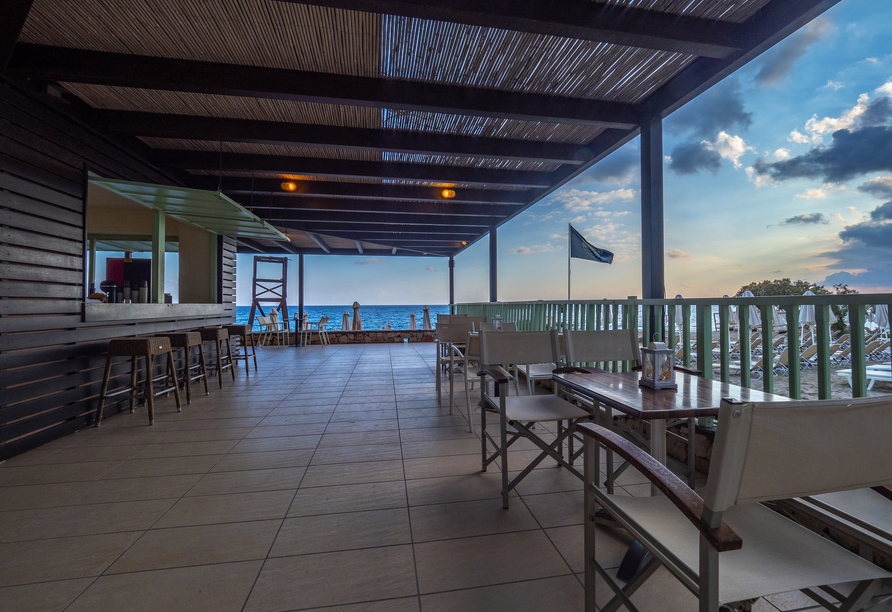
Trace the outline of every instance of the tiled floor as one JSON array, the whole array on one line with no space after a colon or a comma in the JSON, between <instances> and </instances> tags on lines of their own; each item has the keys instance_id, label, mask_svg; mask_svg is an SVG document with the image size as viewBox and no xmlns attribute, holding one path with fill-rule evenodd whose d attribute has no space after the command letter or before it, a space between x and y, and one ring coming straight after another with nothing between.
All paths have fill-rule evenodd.
<instances>
[{"instance_id":1,"label":"tiled floor","mask_svg":"<svg viewBox=\"0 0 892 612\"><path fill-rule=\"evenodd\" d=\"M582 484L567 472L546 461L516 488L509 511L501 510L498 472L480 473L480 439L467 431L463 390L451 417L446 392L442 406L436 402L432 345L403 344L300 349L267 348L260 351L260 371L229 378L177 414L170 400L159 401L155 426L148 426L144 410L107 418L100 429L85 430L0 464L0 609L14 611L277 611L323 609L333 612L561 611L582 610ZM646 610L692 610L696 602L678 583L658 574L656 582L632 598ZM609 566L617 566L628 540L621 534L605 530L599 535L600 557ZM809 601L793 596L758 602L758 612L805 609ZM643 477L628 472L623 481L629 494L646 494ZM531 458L538 452L518 442L511 456Z\"/></svg>"}]
</instances>

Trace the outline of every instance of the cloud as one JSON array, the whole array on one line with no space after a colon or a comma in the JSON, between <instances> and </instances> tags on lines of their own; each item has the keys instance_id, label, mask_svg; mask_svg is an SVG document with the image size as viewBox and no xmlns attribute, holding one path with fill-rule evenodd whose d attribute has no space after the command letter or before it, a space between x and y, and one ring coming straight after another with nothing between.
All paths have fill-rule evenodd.
<instances>
[{"instance_id":1,"label":"cloud","mask_svg":"<svg viewBox=\"0 0 892 612\"><path fill-rule=\"evenodd\" d=\"M741 165L739 158L748 151L755 151L752 147L746 145L745 141L741 137L730 135L723 131L717 135L715 140L711 142L705 141L702 144L709 150L718 153L721 157L730 161L735 168L739 169Z\"/></svg>"},{"instance_id":2,"label":"cloud","mask_svg":"<svg viewBox=\"0 0 892 612\"><path fill-rule=\"evenodd\" d=\"M806 54L810 47L824 39L836 29L827 18L818 18L809 23L806 27L799 31L766 55L755 78L756 84L761 87L777 87L792 73L795 63Z\"/></svg>"},{"instance_id":3,"label":"cloud","mask_svg":"<svg viewBox=\"0 0 892 612\"><path fill-rule=\"evenodd\" d=\"M875 90L878 93L884 93L889 96L892 96L892 79Z\"/></svg>"},{"instance_id":4,"label":"cloud","mask_svg":"<svg viewBox=\"0 0 892 612\"><path fill-rule=\"evenodd\" d=\"M821 253L821 257L832 257L838 261L828 267L837 271L826 278L825 283L843 283L858 287L863 287L870 291L888 292L892 286L892 266L888 266L892 253L892 202L886 202L871 212L868 220L845 226L838 236L844 243L838 250Z\"/></svg>"},{"instance_id":5,"label":"cloud","mask_svg":"<svg viewBox=\"0 0 892 612\"><path fill-rule=\"evenodd\" d=\"M774 157L779 160L789 159L790 155L791 155L789 150L784 148L778 148L774 153Z\"/></svg>"},{"instance_id":6,"label":"cloud","mask_svg":"<svg viewBox=\"0 0 892 612\"><path fill-rule=\"evenodd\" d=\"M796 194L795 198L806 199L823 199L827 198L827 194L825 190L818 188L809 188L804 193Z\"/></svg>"},{"instance_id":7,"label":"cloud","mask_svg":"<svg viewBox=\"0 0 892 612\"><path fill-rule=\"evenodd\" d=\"M721 167L721 155L716 151L707 149L702 143L688 142L677 145L672 151L669 169L674 172L681 175L688 175L695 174L702 170L709 171L715 174Z\"/></svg>"},{"instance_id":8,"label":"cloud","mask_svg":"<svg viewBox=\"0 0 892 612\"><path fill-rule=\"evenodd\" d=\"M636 191L627 188L613 190L608 192L601 192L572 189L558 192L552 197L552 202L563 204L564 208L572 212L577 213L588 211L601 205L619 201L626 201L631 200L635 197Z\"/></svg>"},{"instance_id":9,"label":"cloud","mask_svg":"<svg viewBox=\"0 0 892 612\"><path fill-rule=\"evenodd\" d=\"M870 216L873 221L892 220L892 201L883 204L878 207L870 213Z\"/></svg>"},{"instance_id":10,"label":"cloud","mask_svg":"<svg viewBox=\"0 0 892 612\"><path fill-rule=\"evenodd\" d=\"M426 271L437 272L437 270L432 266L428 266L426 269Z\"/></svg>"},{"instance_id":11,"label":"cloud","mask_svg":"<svg viewBox=\"0 0 892 612\"><path fill-rule=\"evenodd\" d=\"M823 224L827 224L828 222L823 214L815 212L817 213L803 214L785 219L779 224L783 225L800 225Z\"/></svg>"},{"instance_id":12,"label":"cloud","mask_svg":"<svg viewBox=\"0 0 892 612\"><path fill-rule=\"evenodd\" d=\"M828 80L827 84L821 87L820 89L831 89L837 91L845 86L840 81L836 81Z\"/></svg>"},{"instance_id":13,"label":"cloud","mask_svg":"<svg viewBox=\"0 0 892 612\"><path fill-rule=\"evenodd\" d=\"M562 249L562 247L557 247L551 244L546 243L532 246L520 246L512 250L513 253L522 255L557 251Z\"/></svg>"},{"instance_id":14,"label":"cloud","mask_svg":"<svg viewBox=\"0 0 892 612\"><path fill-rule=\"evenodd\" d=\"M671 250L666 253L667 256L671 258L689 258L695 256L691 253L685 252L681 250L676 248Z\"/></svg>"},{"instance_id":15,"label":"cloud","mask_svg":"<svg viewBox=\"0 0 892 612\"><path fill-rule=\"evenodd\" d=\"M584 216L578 216L570 220L570 223L578 223L576 224L582 223L586 221L586 217Z\"/></svg>"},{"instance_id":16,"label":"cloud","mask_svg":"<svg viewBox=\"0 0 892 612\"><path fill-rule=\"evenodd\" d=\"M637 149L627 146L621 148L596 164L589 170L583 174L585 179L601 183L625 186L640 179L640 155Z\"/></svg>"},{"instance_id":17,"label":"cloud","mask_svg":"<svg viewBox=\"0 0 892 612\"><path fill-rule=\"evenodd\" d=\"M746 131L752 123L752 113L745 111L741 82L736 78L729 78L704 93L697 98L674 113L666 123L666 131L676 134L689 134L698 139L710 138L720 131L735 129Z\"/></svg>"},{"instance_id":18,"label":"cloud","mask_svg":"<svg viewBox=\"0 0 892 612\"><path fill-rule=\"evenodd\" d=\"M368 258L354 261L355 265L369 265L386 264L387 262L386 260L377 258L378 257L371 257L373 258Z\"/></svg>"}]
</instances>

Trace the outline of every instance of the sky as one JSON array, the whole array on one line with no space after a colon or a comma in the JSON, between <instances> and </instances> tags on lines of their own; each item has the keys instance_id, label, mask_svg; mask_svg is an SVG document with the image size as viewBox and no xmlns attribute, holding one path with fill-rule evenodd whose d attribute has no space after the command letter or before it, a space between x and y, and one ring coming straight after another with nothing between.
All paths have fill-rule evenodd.
<instances>
[{"instance_id":1,"label":"sky","mask_svg":"<svg viewBox=\"0 0 892 612\"><path fill-rule=\"evenodd\" d=\"M842 0L838 5L664 120L664 191L666 296L709 297L732 295L749 282L786 277L832 286L840 282L863 293L892 291L892 41L892 3L887 0ZM572 300L641 296L640 155L637 138L498 229L499 301L567 299L567 228L570 222L592 243L615 253L613 265L572 260ZM448 260L439 258L391 257L305 256L305 295L307 304L442 304L448 302ZM488 301L488 238L482 239L455 257L456 302ZM250 304L251 255L239 255L238 304ZM296 256L289 271L289 287L297 300Z\"/></svg>"}]
</instances>

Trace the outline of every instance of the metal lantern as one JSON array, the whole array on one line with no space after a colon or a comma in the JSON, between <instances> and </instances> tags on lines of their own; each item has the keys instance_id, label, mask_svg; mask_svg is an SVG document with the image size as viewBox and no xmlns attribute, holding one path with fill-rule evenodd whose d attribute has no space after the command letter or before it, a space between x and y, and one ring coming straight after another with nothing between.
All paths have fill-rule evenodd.
<instances>
[{"instance_id":1,"label":"metal lantern","mask_svg":"<svg viewBox=\"0 0 892 612\"><path fill-rule=\"evenodd\" d=\"M492 331L502 331L502 316L498 314L493 317L492 324Z\"/></svg>"},{"instance_id":2,"label":"metal lantern","mask_svg":"<svg viewBox=\"0 0 892 612\"><path fill-rule=\"evenodd\" d=\"M649 346L641 349L642 357L642 374L639 385L655 389L677 389L674 373L674 351L668 348L666 344L661 342L651 342Z\"/></svg>"}]
</instances>

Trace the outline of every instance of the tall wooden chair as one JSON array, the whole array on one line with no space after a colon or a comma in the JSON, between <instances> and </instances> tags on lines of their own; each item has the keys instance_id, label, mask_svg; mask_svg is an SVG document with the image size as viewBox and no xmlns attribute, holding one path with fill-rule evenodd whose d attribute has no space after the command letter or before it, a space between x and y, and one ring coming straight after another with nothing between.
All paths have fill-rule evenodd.
<instances>
[{"instance_id":1,"label":"tall wooden chair","mask_svg":"<svg viewBox=\"0 0 892 612\"><path fill-rule=\"evenodd\" d=\"M228 331L223 328L203 328L198 330L201 335L202 342L212 342L215 350L215 367L218 377L219 388L223 388L223 383L222 379L224 370L230 370L234 382L235 378L235 370ZM226 347L226 352L224 356L223 347L224 343Z\"/></svg>"},{"instance_id":2,"label":"tall wooden chair","mask_svg":"<svg viewBox=\"0 0 892 612\"><path fill-rule=\"evenodd\" d=\"M181 333L174 333L158 334L157 337L165 337L170 341L171 349L182 349L184 356L183 374L179 381L184 383L186 392L187 404L191 404L191 385L194 380L203 380L206 393L209 396L209 389L205 356L200 332L183 332ZM199 362L195 365L191 364L193 349L198 349Z\"/></svg>"}]
</instances>

